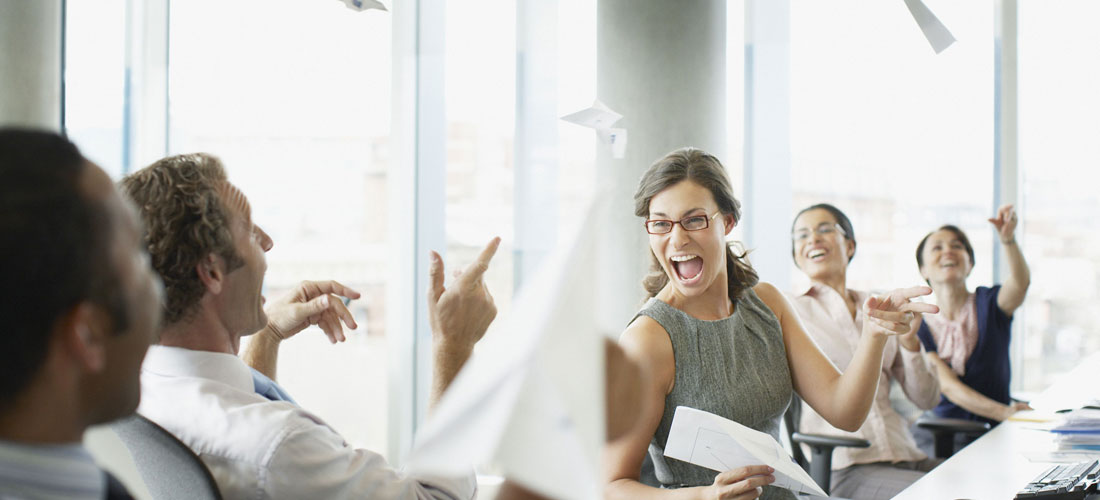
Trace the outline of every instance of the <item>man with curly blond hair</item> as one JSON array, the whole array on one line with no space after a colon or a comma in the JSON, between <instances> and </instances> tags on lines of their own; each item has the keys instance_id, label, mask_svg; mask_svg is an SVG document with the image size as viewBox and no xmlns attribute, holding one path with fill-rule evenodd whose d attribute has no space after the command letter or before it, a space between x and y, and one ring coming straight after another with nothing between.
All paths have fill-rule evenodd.
<instances>
[{"instance_id":1,"label":"man with curly blond hair","mask_svg":"<svg viewBox=\"0 0 1100 500\"><path fill-rule=\"evenodd\" d=\"M225 498L299 499L303 498L452 499L472 498L477 491L473 474L461 478L413 477L392 469L380 454L352 447L319 417L296 405L274 381L279 343L311 325L318 325L333 342L344 340L343 325L355 329L355 321L339 296L358 298L359 293L335 281L303 282L287 296L265 306L262 290L266 266L265 253L274 246L271 237L253 222L248 198L228 180L220 160L206 153L167 157L122 179L122 188L137 203L147 229L146 240L155 268L165 283L165 321L158 344L151 347L141 372L143 399L138 412L172 432L195 451L211 471ZM443 287L443 265L437 253L432 254L429 312L434 338L433 404L452 380L495 315L495 307L482 277L500 241L495 238L449 289ZM253 335L242 357L238 357L241 336Z\"/></svg>"}]
</instances>

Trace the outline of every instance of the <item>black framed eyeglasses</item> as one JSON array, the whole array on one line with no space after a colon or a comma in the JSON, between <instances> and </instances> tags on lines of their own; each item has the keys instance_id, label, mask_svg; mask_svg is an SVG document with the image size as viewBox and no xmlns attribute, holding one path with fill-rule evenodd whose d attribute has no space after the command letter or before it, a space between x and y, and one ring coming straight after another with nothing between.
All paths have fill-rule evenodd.
<instances>
[{"instance_id":1,"label":"black framed eyeglasses","mask_svg":"<svg viewBox=\"0 0 1100 500\"><path fill-rule=\"evenodd\" d=\"M697 231L709 228L709 221L721 214L720 211L709 217L705 215L698 215L686 217L680 220L673 220L651 219L644 221L644 225L648 234L666 234L671 232L675 224L680 224L683 229L687 231Z\"/></svg>"},{"instance_id":2,"label":"black framed eyeglasses","mask_svg":"<svg viewBox=\"0 0 1100 500\"><path fill-rule=\"evenodd\" d=\"M843 228L837 223L830 224L826 223L821 223L812 232L822 236L827 236L837 231L842 236L847 238L847 235ZM796 242L801 242L810 238L811 234L811 229L800 229L792 233L792 240Z\"/></svg>"}]
</instances>

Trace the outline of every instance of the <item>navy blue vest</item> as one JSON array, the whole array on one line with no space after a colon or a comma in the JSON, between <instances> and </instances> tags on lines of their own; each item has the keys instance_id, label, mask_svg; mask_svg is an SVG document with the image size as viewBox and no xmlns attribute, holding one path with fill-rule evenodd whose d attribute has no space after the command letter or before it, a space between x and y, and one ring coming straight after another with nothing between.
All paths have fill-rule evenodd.
<instances>
[{"instance_id":1,"label":"navy blue vest","mask_svg":"<svg viewBox=\"0 0 1100 500\"><path fill-rule=\"evenodd\" d=\"M978 341L965 366L965 375L959 378L963 383L989 398L1003 404L1010 404L1009 388L1011 376L1009 353L1012 317L1006 314L997 304L997 297L1001 287L997 285L991 288L979 287L975 290L975 304L977 317ZM941 395L941 403L932 411L940 417L957 418L988 422L995 425L997 422L973 414L956 405ZM937 346L926 323L921 323L918 335L926 351L937 352Z\"/></svg>"}]
</instances>

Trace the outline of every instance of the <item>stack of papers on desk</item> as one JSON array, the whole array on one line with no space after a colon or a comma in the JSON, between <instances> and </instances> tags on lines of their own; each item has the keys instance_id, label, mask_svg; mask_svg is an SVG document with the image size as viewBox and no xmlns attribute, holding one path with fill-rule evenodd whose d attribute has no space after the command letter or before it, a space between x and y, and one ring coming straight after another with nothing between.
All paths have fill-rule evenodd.
<instances>
[{"instance_id":1,"label":"stack of papers on desk","mask_svg":"<svg viewBox=\"0 0 1100 500\"><path fill-rule=\"evenodd\" d=\"M679 406L676 410L664 452L665 456L721 472L749 465L767 465L773 467L776 481L771 485L788 489L796 493L824 497L828 496L798 464L793 461L781 444L769 435L716 415L689 407Z\"/></svg>"},{"instance_id":2,"label":"stack of papers on desk","mask_svg":"<svg viewBox=\"0 0 1100 500\"><path fill-rule=\"evenodd\" d=\"M1100 451L1100 409L1090 408L1081 408L1066 413L1060 423L1050 430L1057 435L1055 440L1060 449L1088 449Z\"/></svg>"}]
</instances>

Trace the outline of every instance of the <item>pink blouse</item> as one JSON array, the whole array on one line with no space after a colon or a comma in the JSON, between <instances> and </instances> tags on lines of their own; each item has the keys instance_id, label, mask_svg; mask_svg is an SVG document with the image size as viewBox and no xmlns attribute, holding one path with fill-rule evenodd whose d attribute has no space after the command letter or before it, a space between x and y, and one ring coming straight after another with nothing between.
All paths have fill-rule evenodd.
<instances>
[{"instance_id":1,"label":"pink blouse","mask_svg":"<svg viewBox=\"0 0 1100 500\"><path fill-rule=\"evenodd\" d=\"M965 365L976 346L979 337L975 299L975 294L970 294L966 302L955 319L950 320L940 314L927 314L923 316L923 321L927 323L930 332L938 348L938 354L952 369L959 376L965 375Z\"/></svg>"},{"instance_id":2,"label":"pink blouse","mask_svg":"<svg viewBox=\"0 0 1100 500\"><path fill-rule=\"evenodd\" d=\"M924 349L912 351L900 346L895 335L887 339L883 354L881 371L872 407L863 425L855 432L848 432L835 428L803 401L800 427L801 432L857 437L869 440L873 444L868 449L840 448L834 449L832 470L843 469L855 464L880 462L917 461L927 457L916 445L909 431L909 422L892 407L889 396L891 381L897 381L909 400L922 409L932 409L940 401L940 385L933 366L923 357ZM862 292L849 290L858 305L855 319L851 315L843 297L833 289L815 282L802 294L791 296L792 303L808 334L839 370L844 371L851 361L861 338L864 316L861 307L869 294Z\"/></svg>"}]
</instances>

